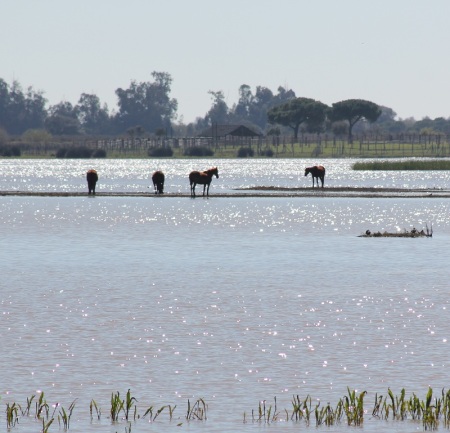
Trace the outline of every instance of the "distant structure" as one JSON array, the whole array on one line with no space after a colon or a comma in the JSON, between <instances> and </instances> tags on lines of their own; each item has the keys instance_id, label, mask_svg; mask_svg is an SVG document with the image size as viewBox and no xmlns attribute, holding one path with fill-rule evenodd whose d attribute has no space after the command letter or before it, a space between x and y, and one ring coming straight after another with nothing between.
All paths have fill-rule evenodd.
<instances>
[{"instance_id":1,"label":"distant structure","mask_svg":"<svg viewBox=\"0 0 450 433\"><path fill-rule=\"evenodd\" d=\"M215 124L198 134L198 137L204 137L217 139L245 137L253 138L263 135L246 126L242 125L225 125Z\"/></svg>"}]
</instances>

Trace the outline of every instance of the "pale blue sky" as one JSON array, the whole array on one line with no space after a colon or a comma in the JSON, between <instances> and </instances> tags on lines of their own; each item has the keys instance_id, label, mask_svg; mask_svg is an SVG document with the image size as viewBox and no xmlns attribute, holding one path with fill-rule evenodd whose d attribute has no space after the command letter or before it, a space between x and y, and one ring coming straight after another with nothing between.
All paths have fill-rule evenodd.
<instances>
[{"instance_id":1,"label":"pale blue sky","mask_svg":"<svg viewBox=\"0 0 450 433\"><path fill-rule=\"evenodd\" d=\"M76 104L81 93L94 93L112 109L116 108L115 88L128 88L131 80L152 81L151 71L169 72L173 79L171 96L177 99L179 104L178 114L187 123L206 113L212 104L208 90L222 90L230 107L237 101L239 85L248 84L254 92L257 85L269 87L275 94L279 85L294 90L297 96L310 97L330 105L334 102L352 98L366 99L391 108L402 118L450 117L450 0L276 0L160 0L0 0L0 77L9 83L16 79L25 87L33 86L35 90L43 90L51 105L64 100Z\"/></svg>"}]
</instances>

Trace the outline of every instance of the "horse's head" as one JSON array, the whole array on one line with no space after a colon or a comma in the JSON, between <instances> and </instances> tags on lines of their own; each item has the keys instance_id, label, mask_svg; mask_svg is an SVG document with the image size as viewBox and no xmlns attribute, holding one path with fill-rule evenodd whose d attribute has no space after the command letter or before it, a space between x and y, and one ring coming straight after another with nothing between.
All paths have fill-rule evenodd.
<instances>
[{"instance_id":1,"label":"horse's head","mask_svg":"<svg viewBox=\"0 0 450 433\"><path fill-rule=\"evenodd\" d=\"M305 172L304 176L306 176L310 173L311 169L310 167L306 168L305 167Z\"/></svg>"},{"instance_id":2,"label":"horse's head","mask_svg":"<svg viewBox=\"0 0 450 433\"><path fill-rule=\"evenodd\" d=\"M219 178L218 169L219 168L215 167L209 170L211 174L216 176L216 178Z\"/></svg>"}]
</instances>

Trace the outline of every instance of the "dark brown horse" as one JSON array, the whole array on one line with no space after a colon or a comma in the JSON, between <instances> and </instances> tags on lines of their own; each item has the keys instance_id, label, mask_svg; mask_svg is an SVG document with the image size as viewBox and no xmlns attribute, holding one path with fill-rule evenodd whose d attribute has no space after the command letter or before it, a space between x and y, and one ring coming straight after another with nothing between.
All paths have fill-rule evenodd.
<instances>
[{"instance_id":1,"label":"dark brown horse","mask_svg":"<svg viewBox=\"0 0 450 433\"><path fill-rule=\"evenodd\" d=\"M154 188L155 194L163 194L164 187L165 177L164 173L161 171L155 171L152 176L152 180Z\"/></svg>"},{"instance_id":2,"label":"dark brown horse","mask_svg":"<svg viewBox=\"0 0 450 433\"><path fill-rule=\"evenodd\" d=\"M96 184L98 180L98 175L96 171L97 170L91 169L87 171L86 177L88 185L89 195L90 195L92 191L92 194L95 195L95 190Z\"/></svg>"},{"instance_id":3,"label":"dark brown horse","mask_svg":"<svg viewBox=\"0 0 450 433\"><path fill-rule=\"evenodd\" d=\"M191 197L195 197L195 188L197 184L203 185L203 196L205 196L205 190L207 186L207 196L209 196L209 190L210 184L212 180L213 175L219 178L218 170L217 166L208 170L200 172L198 171L192 171L189 175L190 187L191 193Z\"/></svg>"},{"instance_id":4,"label":"dark brown horse","mask_svg":"<svg viewBox=\"0 0 450 433\"><path fill-rule=\"evenodd\" d=\"M313 181L313 189L314 187L314 181L316 178L317 186L318 188L319 186L319 178L321 181L322 187L323 189L325 173L325 169L323 166L319 165L320 166L315 166L306 168L305 171L305 176L306 176L310 173L311 173Z\"/></svg>"}]
</instances>

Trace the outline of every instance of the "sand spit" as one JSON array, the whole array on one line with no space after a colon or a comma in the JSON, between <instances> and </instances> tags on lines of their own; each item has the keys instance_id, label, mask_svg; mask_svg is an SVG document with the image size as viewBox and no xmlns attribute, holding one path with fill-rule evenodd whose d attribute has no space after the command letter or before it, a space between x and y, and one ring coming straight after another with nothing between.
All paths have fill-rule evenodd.
<instances>
[{"instance_id":1,"label":"sand spit","mask_svg":"<svg viewBox=\"0 0 450 433\"><path fill-rule=\"evenodd\" d=\"M394 188L356 187L296 188L289 188L269 186L257 186L253 187L235 189L231 192L224 193L220 192L210 192L210 198L235 198L250 197L254 198L263 197L281 198L290 197L300 197L323 198L327 197L356 198L450 198L450 190L445 189L416 189ZM166 192L161 195L156 195L152 192L105 192L97 191L96 197L128 197L165 198L178 198L183 197L190 198L190 192ZM23 191L0 191L0 196L18 196L41 197L81 197L88 196L88 192L45 192ZM198 194L196 198L202 198L202 194Z\"/></svg>"}]
</instances>

